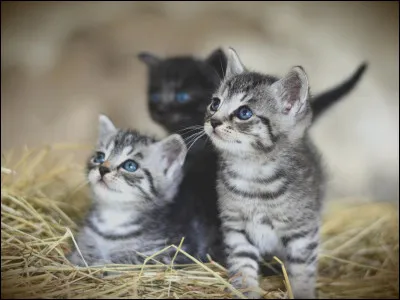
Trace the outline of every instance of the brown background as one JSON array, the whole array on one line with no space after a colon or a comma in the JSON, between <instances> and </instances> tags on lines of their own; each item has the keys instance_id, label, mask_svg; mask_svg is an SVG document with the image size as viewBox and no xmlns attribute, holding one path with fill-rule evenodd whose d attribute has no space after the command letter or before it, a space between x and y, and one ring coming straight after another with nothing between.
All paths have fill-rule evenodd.
<instances>
[{"instance_id":1,"label":"brown background","mask_svg":"<svg viewBox=\"0 0 400 300\"><path fill-rule=\"evenodd\" d=\"M292 65L302 65L308 73L311 85L315 93L332 86L351 74L364 59L370 61L370 68L354 92L322 118L312 131L313 139L324 155L330 176L328 197L359 197L370 199L398 201L399 167L399 91L398 2L390 2L162 2L69 2L1 3L1 152L14 148L60 142L85 143L91 144L94 140L97 127L97 117L100 112L107 114L118 126L135 128L162 136L164 132L150 120L145 103L146 69L134 56L141 50L150 50L163 56L190 53L203 57L218 46L233 46L240 54L244 63L255 70L282 76Z\"/></svg>"}]
</instances>

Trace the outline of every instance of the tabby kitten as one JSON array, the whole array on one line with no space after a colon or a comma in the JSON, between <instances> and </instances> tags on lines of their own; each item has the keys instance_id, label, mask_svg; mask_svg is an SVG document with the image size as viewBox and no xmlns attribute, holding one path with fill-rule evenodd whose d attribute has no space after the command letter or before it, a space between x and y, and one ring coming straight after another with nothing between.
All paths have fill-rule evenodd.
<instances>
[{"instance_id":1,"label":"tabby kitten","mask_svg":"<svg viewBox=\"0 0 400 300\"><path fill-rule=\"evenodd\" d=\"M216 250L221 242L220 237L220 220L218 216L216 184L217 164L217 156L206 136L198 132L204 123L204 115L213 92L216 90L225 73L227 60L224 52L220 49L216 49L205 60L188 56L181 56L163 59L149 52L141 52L138 58L148 66L148 104L151 118L170 133L178 132L184 136L189 149L184 165L184 177L175 201L178 206L186 207L180 217L186 218L195 210L199 219L205 228L198 226L207 232L208 242L214 250L212 257L222 264L224 256ZM338 86L316 96L312 102L312 108L315 113L313 121L330 107L353 89L365 71L367 64L362 64L352 76ZM268 275L275 273L267 268L262 270L263 274Z\"/></svg>"},{"instance_id":2,"label":"tabby kitten","mask_svg":"<svg viewBox=\"0 0 400 300\"><path fill-rule=\"evenodd\" d=\"M77 242L80 250L88 265L111 263L141 264L145 256L149 256L171 244L178 245L182 237L187 237L183 245L183 249L199 259L204 260L209 249L205 239L197 239L192 235L207 234L198 230L199 220L194 217L190 219L176 218L183 211L191 210L187 206L181 205L177 208L174 200L180 183L182 179L182 167L187 149L181 137L176 134L157 142L151 138L130 130L116 129L111 121L105 116L99 116L99 136L96 151L87 163L87 176L93 195L92 207L85 220L85 224L78 235ZM76 250L69 258L72 263L83 266L85 264ZM189 259L179 253L176 259L176 263L188 263ZM160 258L164 263L168 263L175 252L165 254ZM188 217L192 217L195 212L191 212Z\"/></svg>"},{"instance_id":3,"label":"tabby kitten","mask_svg":"<svg viewBox=\"0 0 400 300\"><path fill-rule=\"evenodd\" d=\"M310 105L309 84L304 70L300 67L294 67L286 76L281 79L246 70L235 51L230 48L226 76L214 95L207 111L204 128L220 155L220 165L217 184L218 202L230 276L237 274L233 279L233 284L239 288L250 288L248 295L252 298L260 297L258 284L259 262L265 256L276 255L284 260L295 298L315 298L315 284L317 269L317 252L319 240L320 214L324 192L324 174L320 165L320 157L309 138L308 131L312 121L312 109Z\"/></svg>"}]
</instances>

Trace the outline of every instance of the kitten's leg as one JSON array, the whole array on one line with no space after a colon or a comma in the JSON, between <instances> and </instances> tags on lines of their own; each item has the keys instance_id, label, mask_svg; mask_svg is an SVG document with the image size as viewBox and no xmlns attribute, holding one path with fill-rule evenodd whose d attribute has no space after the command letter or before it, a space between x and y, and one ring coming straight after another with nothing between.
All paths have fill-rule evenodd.
<instances>
[{"instance_id":1,"label":"kitten's leg","mask_svg":"<svg viewBox=\"0 0 400 300\"><path fill-rule=\"evenodd\" d=\"M76 248L72 253L67 256L67 259L73 264L78 266L85 267L86 266L82 258L83 257L86 262L88 266L94 265L102 260L101 255L96 246L96 242L92 237L84 228L79 234L77 238L77 243L80 251L83 256L81 256ZM75 248L75 245L72 246Z\"/></svg>"},{"instance_id":2,"label":"kitten's leg","mask_svg":"<svg viewBox=\"0 0 400 300\"><path fill-rule=\"evenodd\" d=\"M249 289L250 291L243 293L251 299L256 299L260 298L258 277L260 254L258 249L249 240L245 232L232 229L226 229L224 233L224 239L227 252L227 265L230 279L232 277L232 285L238 289Z\"/></svg>"},{"instance_id":3,"label":"kitten's leg","mask_svg":"<svg viewBox=\"0 0 400 300\"><path fill-rule=\"evenodd\" d=\"M101 265L106 263L105 261L100 258L100 257L87 252L83 252L81 248L82 257L83 256L88 266ZM86 267L86 266L81 256L77 250L76 250L70 254L67 258L72 264L81 267Z\"/></svg>"},{"instance_id":4,"label":"kitten's leg","mask_svg":"<svg viewBox=\"0 0 400 300\"><path fill-rule=\"evenodd\" d=\"M85 266L84 262L83 262L82 258L76 249L70 255L66 256L67 260L72 264L78 266Z\"/></svg>"},{"instance_id":5,"label":"kitten's leg","mask_svg":"<svg viewBox=\"0 0 400 300\"><path fill-rule=\"evenodd\" d=\"M311 229L305 234L294 234L283 239L283 243L286 244L286 257L285 262L289 275L289 279L293 292L294 298L301 299L313 299L316 297L315 290L318 263L317 265L317 254L319 242L319 232L318 228Z\"/></svg>"}]
</instances>

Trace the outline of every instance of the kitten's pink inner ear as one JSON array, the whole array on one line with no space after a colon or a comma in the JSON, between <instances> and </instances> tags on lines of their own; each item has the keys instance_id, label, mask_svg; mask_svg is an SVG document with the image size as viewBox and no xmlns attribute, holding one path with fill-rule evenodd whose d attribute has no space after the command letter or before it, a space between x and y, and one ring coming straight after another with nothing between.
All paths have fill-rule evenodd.
<instances>
[{"instance_id":1,"label":"kitten's pink inner ear","mask_svg":"<svg viewBox=\"0 0 400 300\"><path fill-rule=\"evenodd\" d=\"M274 84L274 90L282 106L282 114L298 114L303 108L308 96L308 80L306 75L304 71L301 67L295 67L283 78Z\"/></svg>"},{"instance_id":2,"label":"kitten's pink inner ear","mask_svg":"<svg viewBox=\"0 0 400 300\"><path fill-rule=\"evenodd\" d=\"M293 106L293 104L291 103L286 103L284 107L284 113L287 113L285 114L289 113Z\"/></svg>"}]
</instances>

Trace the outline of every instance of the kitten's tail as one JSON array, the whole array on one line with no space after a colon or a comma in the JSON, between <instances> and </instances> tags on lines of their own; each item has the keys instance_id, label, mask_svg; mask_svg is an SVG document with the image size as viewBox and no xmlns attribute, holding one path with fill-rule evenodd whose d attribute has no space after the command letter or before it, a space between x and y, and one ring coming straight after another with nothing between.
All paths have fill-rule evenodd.
<instances>
[{"instance_id":1,"label":"kitten's tail","mask_svg":"<svg viewBox=\"0 0 400 300\"><path fill-rule=\"evenodd\" d=\"M352 90L365 72L368 66L368 62L363 62L357 69L355 73L348 79L344 82L328 91L322 93L313 97L311 104L312 109L313 113L313 123L317 119L329 108Z\"/></svg>"}]
</instances>

